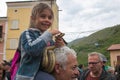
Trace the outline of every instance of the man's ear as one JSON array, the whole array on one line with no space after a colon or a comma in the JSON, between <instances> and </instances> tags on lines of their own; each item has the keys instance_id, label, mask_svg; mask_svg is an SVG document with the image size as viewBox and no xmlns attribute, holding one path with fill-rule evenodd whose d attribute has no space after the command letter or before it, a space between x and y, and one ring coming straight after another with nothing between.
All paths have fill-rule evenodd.
<instances>
[{"instance_id":1,"label":"man's ear","mask_svg":"<svg viewBox=\"0 0 120 80\"><path fill-rule=\"evenodd\" d=\"M60 64L56 63L55 66L55 71L58 75L60 72L61 68Z\"/></svg>"},{"instance_id":2,"label":"man's ear","mask_svg":"<svg viewBox=\"0 0 120 80\"><path fill-rule=\"evenodd\" d=\"M101 60L100 64L103 66L104 64Z\"/></svg>"}]
</instances>

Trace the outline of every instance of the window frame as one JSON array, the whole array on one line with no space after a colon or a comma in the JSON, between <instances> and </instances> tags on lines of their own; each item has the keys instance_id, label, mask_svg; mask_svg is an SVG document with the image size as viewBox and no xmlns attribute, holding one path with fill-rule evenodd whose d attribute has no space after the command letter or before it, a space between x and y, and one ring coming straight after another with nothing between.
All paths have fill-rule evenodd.
<instances>
[{"instance_id":1,"label":"window frame","mask_svg":"<svg viewBox=\"0 0 120 80\"><path fill-rule=\"evenodd\" d=\"M12 20L12 21L11 24L12 22L11 28L12 30L16 30L19 29L19 21L15 19L16 20Z\"/></svg>"}]
</instances>

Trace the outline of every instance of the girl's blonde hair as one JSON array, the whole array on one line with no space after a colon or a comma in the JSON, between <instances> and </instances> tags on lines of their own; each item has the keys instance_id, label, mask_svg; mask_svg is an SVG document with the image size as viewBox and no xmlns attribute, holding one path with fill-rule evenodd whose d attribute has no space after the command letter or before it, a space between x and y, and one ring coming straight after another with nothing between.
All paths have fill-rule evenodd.
<instances>
[{"instance_id":1,"label":"girl's blonde hair","mask_svg":"<svg viewBox=\"0 0 120 80\"><path fill-rule=\"evenodd\" d=\"M48 4L44 3L40 3L36 5L35 5L32 10L31 15L32 18L30 18L30 23L29 28L31 28L35 27L34 21L36 18L37 17L41 14L39 13L41 13L46 9L50 11L53 18L54 18L54 14L51 8Z\"/></svg>"}]
</instances>

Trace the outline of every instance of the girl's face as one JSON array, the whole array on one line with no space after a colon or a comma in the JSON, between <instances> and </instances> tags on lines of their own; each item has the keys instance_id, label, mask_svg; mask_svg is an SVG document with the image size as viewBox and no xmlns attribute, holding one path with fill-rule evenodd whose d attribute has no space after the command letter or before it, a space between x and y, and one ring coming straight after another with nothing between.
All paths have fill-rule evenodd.
<instances>
[{"instance_id":1,"label":"girl's face","mask_svg":"<svg viewBox=\"0 0 120 80\"><path fill-rule=\"evenodd\" d=\"M53 16L51 12L49 11L51 10L46 9L44 10L42 10L44 11L40 13L39 16L36 16L35 21L35 27L37 28L42 32L46 31L52 24L53 22Z\"/></svg>"}]
</instances>

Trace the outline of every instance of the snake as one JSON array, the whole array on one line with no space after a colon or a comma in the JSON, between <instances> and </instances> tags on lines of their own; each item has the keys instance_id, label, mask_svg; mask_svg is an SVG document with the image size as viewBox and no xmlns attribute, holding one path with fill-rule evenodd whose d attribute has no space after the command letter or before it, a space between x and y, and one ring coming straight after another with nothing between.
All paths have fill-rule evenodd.
<instances>
[{"instance_id":1,"label":"snake","mask_svg":"<svg viewBox=\"0 0 120 80\"><path fill-rule=\"evenodd\" d=\"M42 65L43 71L50 73L53 72L55 64L56 59L55 58L55 53L54 52L55 46L53 45L54 46L50 46L46 47L44 52L43 55ZM62 37L66 34L63 33L61 33L57 35L56 38L61 37Z\"/></svg>"}]
</instances>

